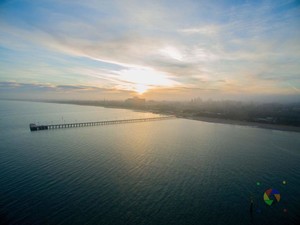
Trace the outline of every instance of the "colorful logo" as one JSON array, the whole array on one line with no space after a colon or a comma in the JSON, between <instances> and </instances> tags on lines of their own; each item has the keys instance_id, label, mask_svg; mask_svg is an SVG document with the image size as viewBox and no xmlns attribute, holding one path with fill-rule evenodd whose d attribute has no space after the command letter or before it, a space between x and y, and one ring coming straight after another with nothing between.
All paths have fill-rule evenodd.
<instances>
[{"instance_id":1,"label":"colorful logo","mask_svg":"<svg viewBox=\"0 0 300 225\"><path fill-rule=\"evenodd\" d=\"M264 200L267 205L271 206L272 204L280 201L280 194L278 190L274 189L269 189L265 191L263 197Z\"/></svg>"}]
</instances>

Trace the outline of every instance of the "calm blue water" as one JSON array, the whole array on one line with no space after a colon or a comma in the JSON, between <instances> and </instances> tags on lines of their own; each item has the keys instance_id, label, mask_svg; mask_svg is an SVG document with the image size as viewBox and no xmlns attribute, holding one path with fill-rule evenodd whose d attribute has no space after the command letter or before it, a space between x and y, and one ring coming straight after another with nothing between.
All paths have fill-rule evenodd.
<instances>
[{"instance_id":1,"label":"calm blue water","mask_svg":"<svg viewBox=\"0 0 300 225\"><path fill-rule=\"evenodd\" d=\"M296 133L270 130L241 126L208 123L183 119L139 123L30 132L28 124L32 122L49 123L92 121L115 119L150 117L150 114L119 109L58 104L0 101L0 216L1 224L36 224L71 225L82 224L160 224L164 225L223 224L300 224L300 134ZM263 200L263 192L269 188L274 188L280 191L282 200L278 203L267 207ZM251 216L249 211L251 195L254 201L254 211ZM281 184L285 180L287 184Z\"/></svg>"}]
</instances>

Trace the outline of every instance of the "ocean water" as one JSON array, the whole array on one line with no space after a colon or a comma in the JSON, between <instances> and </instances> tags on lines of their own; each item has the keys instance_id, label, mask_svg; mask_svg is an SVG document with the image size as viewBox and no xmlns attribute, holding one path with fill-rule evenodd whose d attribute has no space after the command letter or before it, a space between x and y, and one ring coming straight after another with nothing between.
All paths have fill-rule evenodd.
<instances>
[{"instance_id":1,"label":"ocean water","mask_svg":"<svg viewBox=\"0 0 300 225\"><path fill-rule=\"evenodd\" d=\"M75 225L102 224L109 225L130 224L177 225L210 224L214 225L223 224L241 225L246 224L300 224L300 133L270 130L243 126L209 123L184 119L179 119L138 123L52 130L33 132L29 131L29 122L49 123L76 122L151 117L151 113L136 112L128 110L86 106L10 101L0 101L0 224L29 225ZM263 201L263 193L270 188L276 189L280 192L281 200L269 206ZM250 199L253 199L253 213L250 212Z\"/></svg>"}]
</instances>

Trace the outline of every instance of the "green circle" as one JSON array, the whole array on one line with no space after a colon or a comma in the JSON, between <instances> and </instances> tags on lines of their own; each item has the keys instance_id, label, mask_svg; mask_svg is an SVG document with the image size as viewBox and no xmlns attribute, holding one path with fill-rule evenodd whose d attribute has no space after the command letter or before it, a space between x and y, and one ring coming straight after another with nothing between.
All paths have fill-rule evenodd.
<instances>
[{"instance_id":1,"label":"green circle","mask_svg":"<svg viewBox=\"0 0 300 225\"><path fill-rule=\"evenodd\" d=\"M258 187L261 183L260 182L256 182L256 183Z\"/></svg>"}]
</instances>

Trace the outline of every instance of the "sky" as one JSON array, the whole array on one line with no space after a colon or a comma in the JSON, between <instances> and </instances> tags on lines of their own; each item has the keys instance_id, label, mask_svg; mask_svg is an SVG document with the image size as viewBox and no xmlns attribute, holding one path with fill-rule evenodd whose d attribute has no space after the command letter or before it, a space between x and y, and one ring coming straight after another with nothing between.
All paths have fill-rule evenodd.
<instances>
[{"instance_id":1,"label":"sky","mask_svg":"<svg viewBox=\"0 0 300 225\"><path fill-rule=\"evenodd\" d=\"M235 0L214 1L190 0L151 0L147 1L133 0L22 0L0 0L0 98L79 99L95 100L110 99L124 99L135 96L156 100L188 100L195 98L254 100L268 99L273 100L300 100L300 1L296 0L243 1Z\"/></svg>"}]
</instances>

